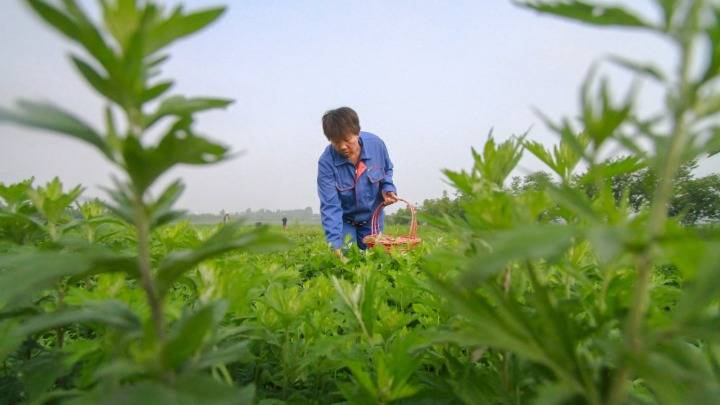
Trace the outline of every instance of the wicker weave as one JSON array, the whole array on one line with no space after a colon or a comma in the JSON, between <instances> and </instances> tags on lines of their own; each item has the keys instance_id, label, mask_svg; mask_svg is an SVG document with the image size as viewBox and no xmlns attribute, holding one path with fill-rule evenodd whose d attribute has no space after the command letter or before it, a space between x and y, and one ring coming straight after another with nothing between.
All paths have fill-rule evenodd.
<instances>
[{"instance_id":1,"label":"wicker weave","mask_svg":"<svg viewBox=\"0 0 720 405\"><path fill-rule=\"evenodd\" d=\"M421 239L416 235L417 231L417 224L416 211L415 207L406 200L398 198L399 201L403 201L407 206L411 214L411 220L408 235L396 236L385 235L380 232L379 219L385 204L380 204L375 210L371 218L371 234L363 238L364 243L371 248L378 244L382 246L386 251L397 250L405 252L411 250L421 243Z\"/></svg>"}]
</instances>

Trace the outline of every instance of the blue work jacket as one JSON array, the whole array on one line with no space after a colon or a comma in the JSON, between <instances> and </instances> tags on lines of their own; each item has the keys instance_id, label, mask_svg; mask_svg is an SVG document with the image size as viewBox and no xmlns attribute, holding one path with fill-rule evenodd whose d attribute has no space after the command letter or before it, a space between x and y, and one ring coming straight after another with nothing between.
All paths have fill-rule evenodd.
<instances>
[{"instance_id":1,"label":"blue work jacket","mask_svg":"<svg viewBox=\"0 0 720 405\"><path fill-rule=\"evenodd\" d=\"M393 166L384 143L378 136L368 132L361 131L359 142L361 146L360 160L364 161L366 169L355 182L355 167L348 159L328 145L320 157L318 163L317 187L320 200L320 207L321 219L326 238L333 248L340 248L343 243L343 221L351 220L358 223L368 221L368 227L373 210L383 201L382 192L396 192L392 177L393 173Z\"/></svg>"}]
</instances>

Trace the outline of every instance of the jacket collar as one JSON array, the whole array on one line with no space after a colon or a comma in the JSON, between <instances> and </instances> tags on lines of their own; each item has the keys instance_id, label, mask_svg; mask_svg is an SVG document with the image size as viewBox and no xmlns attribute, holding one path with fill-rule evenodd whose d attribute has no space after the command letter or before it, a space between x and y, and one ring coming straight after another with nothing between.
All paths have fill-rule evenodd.
<instances>
[{"instance_id":1,"label":"jacket collar","mask_svg":"<svg viewBox=\"0 0 720 405\"><path fill-rule=\"evenodd\" d=\"M335 166L340 166L344 164L348 164L352 165L348 158L339 153L331 145L329 146L333 161ZM360 160L364 161L370 159L367 155L366 149L364 146L364 140L363 142L365 132L361 131L359 137L359 142L361 149Z\"/></svg>"}]
</instances>

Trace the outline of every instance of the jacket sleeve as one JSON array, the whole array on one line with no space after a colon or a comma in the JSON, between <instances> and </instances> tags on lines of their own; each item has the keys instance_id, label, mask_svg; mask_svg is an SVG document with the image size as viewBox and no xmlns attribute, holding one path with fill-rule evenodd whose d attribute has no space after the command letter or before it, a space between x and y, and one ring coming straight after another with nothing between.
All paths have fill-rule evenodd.
<instances>
[{"instance_id":1,"label":"jacket sleeve","mask_svg":"<svg viewBox=\"0 0 720 405\"><path fill-rule=\"evenodd\" d=\"M393 192L397 193L396 187L393 182L393 164L390 159L387 148L384 142L381 142L382 153L384 158L385 164L384 171L385 175L382 181L382 192Z\"/></svg>"},{"instance_id":2,"label":"jacket sleeve","mask_svg":"<svg viewBox=\"0 0 720 405\"><path fill-rule=\"evenodd\" d=\"M317 185L320 202L320 208L321 220L326 239L335 250L341 247L343 243L342 224L342 209L335 182L335 180L331 163L321 159L318 163Z\"/></svg>"}]
</instances>

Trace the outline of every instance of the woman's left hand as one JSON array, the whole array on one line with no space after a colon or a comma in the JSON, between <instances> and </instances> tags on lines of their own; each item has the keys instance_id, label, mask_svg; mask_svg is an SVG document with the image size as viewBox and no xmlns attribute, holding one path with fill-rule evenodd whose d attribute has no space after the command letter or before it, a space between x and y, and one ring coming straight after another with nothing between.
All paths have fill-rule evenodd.
<instances>
[{"instance_id":1,"label":"woman's left hand","mask_svg":"<svg viewBox=\"0 0 720 405\"><path fill-rule=\"evenodd\" d=\"M397 195L393 192L383 192L382 194L384 201L383 200L384 205L389 205L394 203L398 201L398 199Z\"/></svg>"}]
</instances>

